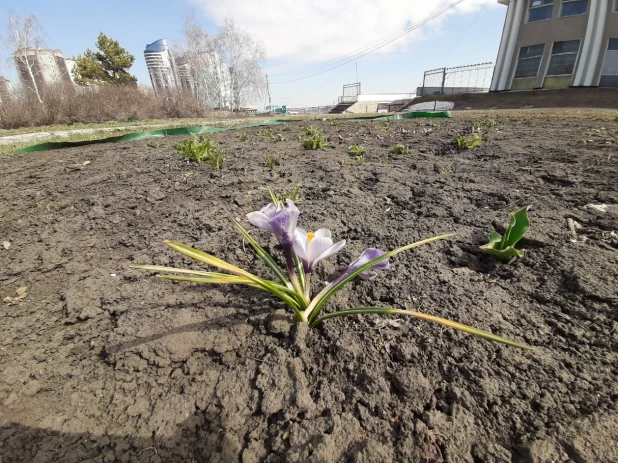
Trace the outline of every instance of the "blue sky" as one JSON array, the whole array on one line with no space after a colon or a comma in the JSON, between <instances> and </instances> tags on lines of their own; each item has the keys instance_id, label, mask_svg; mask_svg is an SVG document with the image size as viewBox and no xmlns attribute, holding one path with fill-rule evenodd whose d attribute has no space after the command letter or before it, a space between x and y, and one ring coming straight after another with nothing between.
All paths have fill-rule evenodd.
<instances>
[{"instance_id":1,"label":"blue sky","mask_svg":"<svg viewBox=\"0 0 618 463\"><path fill-rule=\"evenodd\" d=\"M0 20L5 25L9 12L36 15L48 36L48 46L62 50L67 57L81 53L87 48L94 48L97 36L101 31L118 41L136 57L132 71L141 83L150 84L143 56L144 45L166 37L170 43L180 41L183 16L194 11L206 30L215 34L225 16L231 16L265 45L268 57L266 66L273 82L287 80L286 73L338 57L415 23L456 0L338 0L260 0L181 0L174 2L167 0L108 0L100 2L64 0L3 0L0 10ZM358 76L364 93L405 93L413 91L422 80L424 70L447 66L454 66L495 61L506 11L496 0L466 0L455 9L381 50L358 60ZM271 88L273 104L286 104L293 107L331 104L341 93L342 84L356 81L354 64L349 64L314 77L286 84L273 84ZM4 58L0 64L0 74L15 79L15 74Z\"/></svg>"}]
</instances>

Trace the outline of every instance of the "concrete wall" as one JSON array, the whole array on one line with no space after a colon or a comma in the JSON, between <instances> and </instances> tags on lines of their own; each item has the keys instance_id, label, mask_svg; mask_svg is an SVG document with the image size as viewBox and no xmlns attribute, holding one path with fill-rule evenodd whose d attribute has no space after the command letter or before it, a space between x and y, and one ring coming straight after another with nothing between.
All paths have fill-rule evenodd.
<instances>
[{"instance_id":1,"label":"concrete wall","mask_svg":"<svg viewBox=\"0 0 618 463\"><path fill-rule=\"evenodd\" d=\"M618 0L609 0L608 8L605 27L601 44L600 56L595 71L595 82L599 82L603 65L607 50L608 43L610 38L618 38L618 12L614 12L614 2L618 2Z\"/></svg>"},{"instance_id":2,"label":"concrete wall","mask_svg":"<svg viewBox=\"0 0 618 463\"><path fill-rule=\"evenodd\" d=\"M348 108L345 112L348 113L360 114L365 113L378 113L378 102L361 102L359 101L354 104Z\"/></svg>"}]
</instances>

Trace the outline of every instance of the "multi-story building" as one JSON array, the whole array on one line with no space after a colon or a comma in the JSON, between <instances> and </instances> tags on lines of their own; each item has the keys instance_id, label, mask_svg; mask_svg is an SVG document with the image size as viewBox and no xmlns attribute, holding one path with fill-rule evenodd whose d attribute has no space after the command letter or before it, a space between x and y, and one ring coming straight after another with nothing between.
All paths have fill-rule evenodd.
<instances>
[{"instance_id":1,"label":"multi-story building","mask_svg":"<svg viewBox=\"0 0 618 463\"><path fill-rule=\"evenodd\" d=\"M5 101L9 98L11 91L11 82L7 79L1 76L0 77L0 102Z\"/></svg>"},{"instance_id":2,"label":"multi-story building","mask_svg":"<svg viewBox=\"0 0 618 463\"><path fill-rule=\"evenodd\" d=\"M36 87L40 89L48 85L55 83L72 83L70 73L66 65L64 57L60 50L48 50L29 48L17 50L13 53L13 57L21 84L28 88Z\"/></svg>"},{"instance_id":3,"label":"multi-story building","mask_svg":"<svg viewBox=\"0 0 618 463\"><path fill-rule=\"evenodd\" d=\"M156 95L167 90L175 88L179 86L179 80L174 58L171 51L168 46L166 39L161 39L147 45L145 50L144 55L154 91Z\"/></svg>"},{"instance_id":4,"label":"multi-story building","mask_svg":"<svg viewBox=\"0 0 618 463\"><path fill-rule=\"evenodd\" d=\"M491 91L545 89L571 87L618 87L618 0L497 0L508 7L502 37L491 86Z\"/></svg>"}]
</instances>

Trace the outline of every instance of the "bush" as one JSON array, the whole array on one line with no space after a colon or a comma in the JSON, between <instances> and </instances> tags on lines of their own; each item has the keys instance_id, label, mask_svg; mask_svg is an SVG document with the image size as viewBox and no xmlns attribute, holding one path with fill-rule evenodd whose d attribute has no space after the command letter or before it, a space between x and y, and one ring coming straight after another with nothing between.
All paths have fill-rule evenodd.
<instances>
[{"instance_id":1,"label":"bush","mask_svg":"<svg viewBox=\"0 0 618 463\"><path fill-rule=\"evenodd\" d=\"M199 103L190 93L180 90L171 91L160 97L155 97L152 91L145 92L136 86L130 85L111 85L80 87L63 84L46 86L41 93L42 104L31 90L23 90L15 93L7 100L0 103L0 128L8 129L80 122L89 122L179 118L192 118L203 117L211 113L211 109Z\"/></svg>"}]
</instances>

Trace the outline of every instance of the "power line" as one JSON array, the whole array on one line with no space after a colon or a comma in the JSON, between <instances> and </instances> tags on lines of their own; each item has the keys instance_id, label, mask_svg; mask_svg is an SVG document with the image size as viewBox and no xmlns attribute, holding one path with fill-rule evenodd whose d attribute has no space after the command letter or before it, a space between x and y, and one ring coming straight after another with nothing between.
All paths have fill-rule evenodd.
<instances>
[{"instance_id":1,"label":"power line","mask_svg":"<svg viewBox=\"0 0 618 463\"><path fill-rule=\"evenodd\" d=\"M310 90L295 95L277 98L275 98L275 100L279 100L292 99L299 96L304 95L318 89L331 82L345 73L354 67L354 65L352 65L344 70L344 71L338 74L332 78L316 87L315 87Z\"/></svg>"},{"instance_id":2,"label":"power line","mask_svg":"<svg viewBox=\"0 0 618 463\"><path fill-rule=\"evenodd\" d=\"M303 77L278 82L274 82L271 84L282 84L306 79L329 71L335 69L369 54L391 43L409 33L415 30L452 9L465 0L458 0L452 4L432 14L416 24L390 35L371 45L365 46L359 50L367 50L358 53L343 55L342 57L330 60L335 62L343 60L340 64L336 64L329 68ZM324 62L321 66L325 64Z\"/></svg>"},{"instance_id":3,"label":"power line","mask_svg":"<svg viewBox=\"0 0 618 463\"><path fill-rule=\"evenodd\" d=\"M372 47L381 42L406 31L411 27L415 26L407 26L407 27L386 36L376 41L340 56L331 59L322 63L320 63L296 70L278 74L271 74L271 77L280 78L286 76L305 72L313 68L317 68L322 67L331 63L336 62L349 56L363 51L364 50ZM446 7L447 10L455 6L463 1L463 0L453 3L450 7Z\"/></svg>"}]
</instances>

